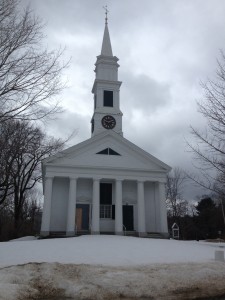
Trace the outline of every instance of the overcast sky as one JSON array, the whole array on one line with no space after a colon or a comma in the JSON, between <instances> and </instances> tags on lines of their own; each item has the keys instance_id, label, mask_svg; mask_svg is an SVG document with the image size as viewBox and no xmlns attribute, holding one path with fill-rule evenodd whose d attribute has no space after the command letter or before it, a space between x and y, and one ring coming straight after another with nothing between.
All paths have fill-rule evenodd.
<instances>
[{"instance_id":1,"label":"overcast sky","mask_svg":"<svg viewBox=\"0 0 225 300\"><path fill-rule=\"evenodd\" d=\"M47 126L48 133L61 137L67 135L73 130L78 131L69 145L75 144L89 138L91 134L90 122L93 112L93 96L91 91L95 76L94 67L96 56L100 54L103 35L105 18L103 6L107 4L109 9L108 22L113 54L119 58L119 80L123 81L120 93L121 109L123 113L123 127L124 137L171 166L183 168L189 171L192 169L192 156L188 151L185 139L192 142L193 138L190 133L190 125L199 128L204 128L204 121L197 111L196 100L200 100L202 96L200 81L215 77L216 60L219 56L219 49L225 49L225 0L219 0L121 0L110 0L106 1L98 0L23 0L24 4L29 3L35 14L41 17L46 24L44 31L48 48L55 49L61 46L66 48L64 59L71 57L71 63L64 75L68 80L68 87L61 95L61 104L66 111L57 119ZM203 192L188 184L185 190L185 198L191 198Z\"/></svg>"}]
</instances>

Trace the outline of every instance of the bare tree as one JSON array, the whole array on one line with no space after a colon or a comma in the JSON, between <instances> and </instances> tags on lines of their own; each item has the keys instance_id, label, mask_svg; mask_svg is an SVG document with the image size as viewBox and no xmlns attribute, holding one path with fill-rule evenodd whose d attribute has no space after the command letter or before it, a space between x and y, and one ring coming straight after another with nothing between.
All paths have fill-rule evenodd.
<instances>
[{"instance_id":1,"label":"bare tree","mask_svg":"<svg viewBox=\"0 0 225 300\"><path fill-rule=\"evenodd\" d=\"M43 25L39 18L35 18L28 7L23 11L19 11L19 1L15 0L2 0L0 3L0 123L11 118L27 120L33 120L42 119L47 116L51 116L60 111L59 103L55 101L55 96L61 91L64 86L61 80L61 73L67 64L60 64L60 60L63 50L53 51L43 50L42 46L43 36L42 31Z\"/></svg>"},{"instance_id":2,"label":"bare tree","mask_svg":"<svg viewBox=\"0 0 225 300\"><path fill-rule=\"evenodd\" d=\"M195 155L197 161L196 166L200 173L199 177L192 178L200 185L214 192L225 194L224 183L225 185L225 55L221 50L221 57L218 61L218 66L215 80L209 80L205 83L202 83L202 87L204 92L204 97L201 102L197 102L199 111L205 118L207 122L207 126L204 132L200 132L198 129L191 127L192 133L196 139L196 144L187 143Z\"/></svg>"},{"instance_id":3,"label":"bare tree","mask_svg":"<svg viewBox=\"0 0 225 300\"><path fill-rule=\"evenodd\" d=\"M40 189L36 187L31 188L33 189L29 189L24 193L23 202L21 200L21 206L17 212L17 215L19 215L19 217L15 228L15 217L16 216L15 205L12 210L13 212L12 217L14 228L14 236L17 236L27 234L32 234L37 233L39 228L35 228L37 221L37 217L41 215L40 214L42 206L41 201L42 197ZM13 201L15 200L14 198Z\"/></svg>"},{"instance_id":4,"label":"bare tree","mask_svg":"<svg viewBox=\"0 0 225 300\"><path fill-rule=\"evenodd\" d=\"M0 182L1 191L0 195L1 203L4 204L8 199L12 199L13 203L13 209L14 227L16 234L20 226L21 221L23 221L24 205L27 205L27 197L28 193L37 183L41 181L41 162L44 158L53 154L61 150L64 145L65 141L63 141L52 138L46 136L41 129L25 121L20 121L8 120L3 123L4 127L13 128L14 130L13 134L9 137L9 130L5 130L6 134L6 138L1 131L1 139L7 139L7 149L3 152L8 153L8 158L10 162L10 166L8 166L8 161L6 160L1 161L1 169L4 175L1 184ZM13 156L10 156L11 152Z\"/></svg>"},{"instance_id":5,"label":"bare tree","mask_svg":"<svg viewBox=\"0 0 225 300\"><path fill-rule=\"evenodd\" d=\"M202 101L197 103L199 111L205 118L207 122L206 130L202 132L197 129L192 127L192 133L196 140L195 144L187 143L195 156L197 162L195 165L200 174L196 175L189 175L190 178L198 184L216 194L220 201L224 222L225 224L225 215L224 211L225 197L225 55L223 51L220 51L220 60L217 60L217 69L214 81L209 79L206 83L202 83L202 87L204 92L204 97Z\"/></svg>"},{"instance_id":6,"label":"bare tree","mask_svg":"<svg viewBox=\"0 0 225 300\"><path fill-rule=\"evenodd\" d=\"M27 190L25 194L25 200L21 209L20 214L20 219L18 223L18 226L15 233L14 210L14 200L12 196L8 197L6 201L0 206L0 241L4 240L8 240L19 236L28 235L33 235L39 233L41 220L41 215L42 201L41 203L42 195L41 191L38 186L36 189L35 187L30 190Z\"/></svg>"},{"instance_id":7,"label":"bare tree","mask_svg":"<svg viewBox=\"0 0 225 300\"><path fill-rule=\"evenodd\" d=\"M0 208L3 208L3 204L6 205L7 199L13 192L13 182L12 178L11 173L18 151L19 151L21 142L20 135L18 135L17 124L19 122L13 122L7 121L0 124L0 175L1 173L0 180Z\"/></svg>"},{"instance_id":8,"label":"bare tree","mask_svg":"<svg viewBox=\"0 0 225 300\"><path fill-rule=\"evenodd\" d=\"M182 195L183 191L183 186L186 179L186 175L185 174L181 169L177 167L172 170L167 176L166 195L166 200L168 211L169 216L174 217L175 219L185 215L187 212L187 201L184 200Z\"/></svg>"}]
</instances>

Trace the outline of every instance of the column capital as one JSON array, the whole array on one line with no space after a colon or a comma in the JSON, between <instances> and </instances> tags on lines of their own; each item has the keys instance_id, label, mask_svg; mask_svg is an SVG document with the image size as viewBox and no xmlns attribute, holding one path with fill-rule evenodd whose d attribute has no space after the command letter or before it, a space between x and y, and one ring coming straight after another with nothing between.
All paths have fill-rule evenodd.
<instances>
[{"instance_id":1,"label":"column capital","mask_svg":"<svg viewBox=\"0 0 225 300\"><path fill-rule=\"evenodd\" d=\"M117 182L121 182L125 180L120 178L119 178L115 178L116 183Z\"/></svg>"},{"instance_id":2,"label":"column capital","mask_svg":"<svg viewBox=\"0 0 225 300\"><path fill-rule=\"evenodd\" d=\"M103 178L99 177L93 177L93 179L92 177L93 181L99 181Z\"/></svg>"},{"instance_id":3,"label":"column capital","mask_svg":"<svg viewBox=\"0 0 225 300\"><path fill-rule=\"evenodd\" d=\"M142 179L137 179L137 182L140 183L145 183L146 180Z\"/></svg>"},{"instance_id":4,"label":"column capital","mask_svg":"<svg viewBox=\"0 0 225 300\"><path fill-rule=\"evenodd\" d=\"M79 178L76 176L70 176L69 179L72 180L77 180Z\"/></svg>"},{"instance_id":5,"label":"column capital","mask_svg":"<svg viewBox=\"0 0 225 300\"><path fill-rule=\"evenodd\" d=\"M48 179L53 179L54 177L54 175L46 174L45 176L45 180Z\"/></svg>"},{"instance_id":6,"label":"column capital","mask_svg":"<svg viewBox=\"0 0 225 300\"><path fill-rule=\"evenodd\" d=\"M155 185L161 186L165 186L166 184L166 182L164 181L159 181L155 182L157 184Z\"/></svg>"}]
</instances>

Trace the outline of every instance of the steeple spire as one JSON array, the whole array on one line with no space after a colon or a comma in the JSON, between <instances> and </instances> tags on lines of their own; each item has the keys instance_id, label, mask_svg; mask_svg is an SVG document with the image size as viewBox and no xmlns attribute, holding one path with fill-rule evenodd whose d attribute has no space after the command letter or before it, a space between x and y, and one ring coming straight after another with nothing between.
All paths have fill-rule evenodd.
<instances>
[{"instance_id":1,"label":"steeple spire","mask_svg":"<svg viewBox=\"0 0 225 300\"><path fill-rule=\"evenodd\" d=\"M103 39L101 53L101 55L108 56L113 56L111 44L110 39L108 28L108 10L106 5L105 7L103 7L105 10L105 16L106 14L105 21L105 27Z\"/></svg>"},{"instance_id":2,"label":"steeple spire","mask_svg":"<svg viewBox=\"0 0 225 300\"><path fill-rule=\"evenodd\" d=\"M105 27L102 45L101 54L97 56L97 60L95 64L95 70L96 75L92 91L94 95L94 112L91 120L92 128L92 137L103 132L112 131L122 136L123 135L122 128L122 113L120 110L120 96L119 98L120 87L122 82L118 80L118 70L119 66L117 57L113 56L110 39L108 28L108 18L107 16L108 12L107 7L104 7L105 11Z\"/></svg>"},{"instance_id":3,"label":"steeple spire","mask_svg":"<svg viewBox=\"0 0 225 300\"><path fill-rule=\"evenodd\" d=\"M108 12L107 6L108 5L104 6L103 5L103 9L105 9L105 16L106 14L105 21L106 26L108 23L108 19L107 15L109 11Z\"/></svg>"}]
</instances>

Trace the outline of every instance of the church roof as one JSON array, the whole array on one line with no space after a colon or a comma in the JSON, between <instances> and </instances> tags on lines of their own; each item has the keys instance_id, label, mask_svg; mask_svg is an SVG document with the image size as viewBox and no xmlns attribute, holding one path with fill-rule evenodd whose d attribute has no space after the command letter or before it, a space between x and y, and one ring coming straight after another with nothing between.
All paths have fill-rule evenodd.
<instances>
[{"instance_id":1,"label":"church roof","mask_svg":"<svg viewBox=\"0 0 225 300\"><path fill-rule=\"evenodd\" d=\"M49 166L53 166L78 167L111 168L116 168L120 169L122 167L128 170L133 170L137 169L145 171L166 173L170 171L171 167L166 164L134 144L120 135L116 133L111 130L100 133L87 140L69 148L62 151L57 154L43 160L43 167ZM106 160L105 164L103 161L105 158L101 157L97 158L96 155L99 150L105 150L106 147L111 147L114 151L118 152L115 158L111 158L114 160ZM107 165L108 161L112 161L112 165ZM93 160L93 154L96 157ZM116 165L118 159L118 166Z\"/></svg>"}]
</instances>

